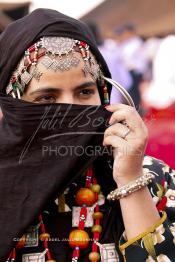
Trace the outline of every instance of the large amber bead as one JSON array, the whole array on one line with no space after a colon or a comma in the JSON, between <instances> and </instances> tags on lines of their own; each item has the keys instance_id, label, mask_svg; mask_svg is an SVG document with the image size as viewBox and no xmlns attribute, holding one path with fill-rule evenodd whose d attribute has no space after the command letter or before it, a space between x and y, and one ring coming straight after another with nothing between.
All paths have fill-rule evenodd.
<instances>
[{"instance_id":1,"label":"large amber bead","mask_svg":"<svg viewBox=\"0 0 175 262\"><path fill-rule=\"evenodd\" d=\"M90 187L93 192L98 193L100 192L101 188L99 184L95 184Z\"/></svg>"},{"instance_id":2,"label":"large amber bead","mask_svg":"<svg viewBox=\"0 0 175 262\"><path fill-rule=\"evenodd\" d=\"M76 196L76 200L75 198L77 204L80 206L86 205L87 206L91 206L96 202L95 195L95 194L91 189L87 188L79 188L81 189L77 192Z\"/></svg>"},{"instance_id":3,"label":"large amber bead","mask_svg":"<svg viewBox=\"0 0 175 262\"><path fill-rule=\"evenodd\" d=\"M93 215L93 219L102 219L103 217L103 213L101 212L95 212Z\"/></svg>"},{"instance_id":4,"label":"large amber bead","mask_svg":"<svg viewBox=\"0 0 175 262\"><path fill-rule=\"evenodd\" d=\"M91 252L89 255L89 260L92 261L96 261L100 260L100 254L97 252Z\"/></svg>"},{"instance_id":5,"label":"large amber bead","mask_svg":"<svg viewBox=\"0 0 175 262\"><path fill-rule=\"evenodd\" d=\"M89 236L87 232L83 230L76 229L72 231L71 232L69 236L69 245L74 248L77 247L81 248L79 249L84 249L88 247L89 241Z\"/></svg>"},{"instance_id":6,"label":"large amber bead","mask_svg":"<svg viewBox=\"0 0 175 262\"><path fill-rule=\"evenodd\" d=\"M40 238L41 241L48 240L49 240L50 236L50 234L48 233L42 233L39 238Z\"/></svg>"},{"instance_id":7,"label":"large amber bead","mask_svg":"<svg viewBox=\"0 0 175 262\"><path fill-rule=\"evenodd\" d=\"M102 231L102 226L100 225L95 225L92 227L92 231L93 233L96 232L101 233Z\"/></svg>"}]
</instances>

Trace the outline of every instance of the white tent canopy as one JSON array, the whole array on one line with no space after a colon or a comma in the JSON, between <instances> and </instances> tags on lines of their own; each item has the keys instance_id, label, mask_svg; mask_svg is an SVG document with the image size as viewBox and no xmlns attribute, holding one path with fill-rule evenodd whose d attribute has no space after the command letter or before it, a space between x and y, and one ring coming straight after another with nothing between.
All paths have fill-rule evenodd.
<instances>
[{"instance_id":1,"label":"white tent canopy","mask_svg":"<svg viewBox=\"0 0 175 262\"><path fill-rule=\"evenodd\" d=\"M42 7L45 8L49 8L57 10L67 15L71 16L75 18L78 18L87 13L98 5L104 1L105 0L72 0L74 1L68 0L50 0L52 1L44 0L32 0L31 3L31 10Z\"/></svg>"}]
</instances>

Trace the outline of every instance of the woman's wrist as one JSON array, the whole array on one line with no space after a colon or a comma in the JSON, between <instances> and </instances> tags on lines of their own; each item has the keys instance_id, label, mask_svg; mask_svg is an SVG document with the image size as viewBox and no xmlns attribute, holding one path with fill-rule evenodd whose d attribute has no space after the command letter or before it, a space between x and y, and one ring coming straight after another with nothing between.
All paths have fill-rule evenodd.
<instances>
[{"instance_id":1,"label":"woman's wrist","mask_svg":"<svg viewBox=\"0 0 175 262\"><path fill-rule=\"evenodd\" d=\"M152 182L152 180L156 177L151 173L147 172L143 172L145 173L141 176L137 178L122 186L120 186L116 189L115 190L110 192L108 196L107 195L108 200L117 200L126 197L131 194L145 187Z\"/></svg>"}]
</instances>

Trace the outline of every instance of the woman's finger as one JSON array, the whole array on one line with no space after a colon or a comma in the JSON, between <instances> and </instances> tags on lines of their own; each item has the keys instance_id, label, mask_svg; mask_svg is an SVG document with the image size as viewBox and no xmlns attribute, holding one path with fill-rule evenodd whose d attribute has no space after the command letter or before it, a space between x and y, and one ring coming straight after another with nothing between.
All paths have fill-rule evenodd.
<instances>
[{"instance_id":1,"label":"woman's finger","mask_svg":"<svg viewBox=\"0 0 175 262\"><path fill-rule=\"evenodd\" d=\"M133 135L132 136L131 131L126 125L119 123L115 123L117 124L114 124L106 129L105 134L104 132L104 137L112 135L114 135L118 136L123 139L131 138Z\"/></svg>"},{"instance_id":2,"label":"woman's finger","mask_svg":"<svg viewBox=\"0 0 175 262\"><path fill-rule=\"evenodd\" d=\"M105 146L111 146L115 148L119 148L120 146L120 148L124 146L126 146L127 142L120 137L114 135L111 135L104 137L103 144Z\"/></svg>"},{"instance_id":3,"label":"woman's finger","mask_svg":"<svg viewBox=\"0 0 175 262\"><path fill-rule=\"evenodd\" d=\"M111 104L113 105L108 105L105 107L108 111L113 112L118 111L116 110L127 109L128 108L129 109L134 107L128 105L122 104Z\"/></svg>"},{"instance_id":4,"label":"woman's finger","mask_svg":"<svg viewBox=\"0 0 175 262\"><path fill-rule=\"evenodd\" d=\"M126 123L127 127L129 127L132 131L136 131L144 129L144 124L141 118L137 112L134 108L124 108L119 110L118 110L113 113L110 119L109 124L112 125L116 123L117 123L121 122Z\"/></svg>"}]
</instances>

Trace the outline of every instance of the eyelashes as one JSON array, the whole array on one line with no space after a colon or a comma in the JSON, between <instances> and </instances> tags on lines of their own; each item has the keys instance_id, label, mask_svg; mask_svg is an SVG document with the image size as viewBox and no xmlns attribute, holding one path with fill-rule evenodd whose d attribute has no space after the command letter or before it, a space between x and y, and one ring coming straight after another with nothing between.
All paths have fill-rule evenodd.
<instances>
[{"instance_id":1,"label":"eyelashes","mask_svg":"<svg viewBox=\"0 0 175 262\"><path fill-rule=\"evenodd\" d=\"M57 101L61 102L61 98L59 94L52 93L54 94L44 94L36 97L33 101L35 103L56 103ZM83 89L82 89L78 91L74 94L75 99L78 100L85 99L89 99L97 92L93 89L95 88L85 88Z\"/></svg>"},{"instance_id":2,"label":"eyelashes","mask_svg":"<svg viewBox=\"0 0 175 262\"><path fill-rule=\"evenodd\" d=\"M56 97L52 95L42 95L44 96L40 96L34 99L33 102L36 103L56 103Z\"/></svg>"},{"instance_id":3,"label":"eyelashes","mask_svg":"<svg viewBox=\"0 0 175 262\"><path fill-rule=\"evenodd\" d=\"M81 96L82 95L88 95L95 94L95 91L92 89L84 89L79 92Z\"/></svg>"}]
</instances>

